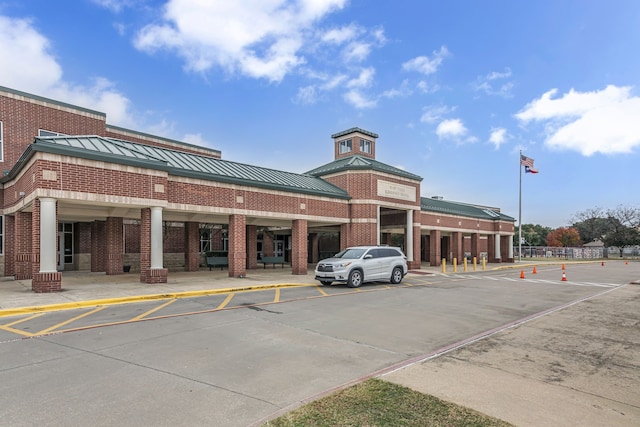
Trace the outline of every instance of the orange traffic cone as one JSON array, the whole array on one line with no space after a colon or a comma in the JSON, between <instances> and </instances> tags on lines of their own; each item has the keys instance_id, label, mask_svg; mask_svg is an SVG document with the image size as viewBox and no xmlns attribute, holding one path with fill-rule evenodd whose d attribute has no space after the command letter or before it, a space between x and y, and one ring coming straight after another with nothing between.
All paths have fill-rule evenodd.
<instances>
[{"instance_id":1,"label":"orange traffic cone","mask_svg":"<svg viewBox=\"0 0 640 427\"><path fill-rule=\"evenodd\" d=\"M537 274L536 267L535 265L533 268L532 274Z\"/></svg>"},{"instance_id":2,"label":"orange traffic cone","mask_svg":"<svg viewBox=\"0 0 640 427\"><path fill-rule=\"evenodd\" d=\"M628 260L625 260L625 265L628 265Z\"/></svg>"},{"instance_id":3,"label":"orange traffic cone","mask_svg":"<svg viewBox=\"0 0 640 427\"><path fill-rule=\"evenodd\" d=\"M567 281L566 274L563 270L562 277L561 281Z\"/></svg>"},{"instance_id":4,"label":"orange traffic cone","mask_svg":"<svg viewBox=\"0 0 640 427\"><path fill-rule=\"evenodd\" d=\"M605 264L603 260L601 264L604 268L604 266Z\"/></svg>"},{"instance_id":5,"label":"orange traffic cone","mask_svg":"<svg viewBox=\"0 0 640 427\"><path fill-rule=\"evenodd\" d=\"M562 264L561 270L565 270L565 264Z\"/></svg>"},{"instance_id":6,"label":"orange traffic cone","mask_svg":"<svg viewBox=\"0 0 640 427\"><path fill-rule=\"evenodd\" d=\"M525 277L524 270L521 270L520 277L522 279L526 278Z\"/></svg>"}]
</instances>

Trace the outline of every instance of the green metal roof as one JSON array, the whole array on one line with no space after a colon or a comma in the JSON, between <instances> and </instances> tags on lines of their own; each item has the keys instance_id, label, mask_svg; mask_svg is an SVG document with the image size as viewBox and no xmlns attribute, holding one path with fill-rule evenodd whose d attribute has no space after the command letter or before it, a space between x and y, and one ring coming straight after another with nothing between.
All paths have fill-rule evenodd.
<instances>
[{"instance_id":1,"label":"green metal roof","mask_svg":"<svg viewBox=\"0 0 640 427\"><path fill-rule=\"evenodd\" d=\"M437 212L445 214L462 216L476 218L480 219L495 220L515 221L515 219L489 208L457 202L447 201L439 199L421 197L421 211Z\"/></svg>"},{"instance_id":2,"label":"green metal roof","mask_svg":"<svg viewBox=\"0 0 640 427\"><path fill-rule=\"evenodd\" d=\"M138 166L159 170L166 170L170 175L182 176L262 188L346 199L350 198L346 191L322 179L306 174L298 174L233 162L201 155L110 138L95 136L56 136L52 137L37 137L23 154L5 180L14 175L34 152L48 152L101 161Z\"/></svg>"},{"instance_id":3,"label":"green metal roof","mask_svg":"<svg viewBox=\"0 0 640 427\"><path fill-rule=\"evenodd\" d=\"M330 174L351 170L372 170L386 173L418 181L422 181L423 178L419 176L398 168L386 164L373 159L354 154L353 156L345 157L319 167L305 173L311 175L318 177L324 176Z\"/></svg>"}]
</instances>

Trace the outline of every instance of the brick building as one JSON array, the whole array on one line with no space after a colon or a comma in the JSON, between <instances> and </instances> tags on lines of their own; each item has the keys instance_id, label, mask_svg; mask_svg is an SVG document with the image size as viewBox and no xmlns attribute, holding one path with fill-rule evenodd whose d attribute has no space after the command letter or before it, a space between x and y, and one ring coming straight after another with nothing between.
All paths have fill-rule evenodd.
<instances>
[{"instance_id":1,"label":"brick building","mask_svg":"<svg viewBox=\"0 0 640 427\"><path fill-rule=\"evenodd\" d=\"M392 244L402 246L412 269L419 269L422 262L440 266L441 259L483 257L492 262L513 262L514 219L493 208L420 197L421 177L375 160L377 134L356 127L333 135L335 160L301 175L223 160L219 151L109 125L103 113L6 88L0 87L0 198L0 272L19 280L31 279L33 292L60 291L63 271L74 270L123 274L125 266L145 283L165 282L170 271L195 271L201 268L204 252L219 252L228 258L228 275L236 278L257 267L262 256L283 256L294 274L307 274L308 265L347 246L370 244Z\"/></svg>"}]
</instances>

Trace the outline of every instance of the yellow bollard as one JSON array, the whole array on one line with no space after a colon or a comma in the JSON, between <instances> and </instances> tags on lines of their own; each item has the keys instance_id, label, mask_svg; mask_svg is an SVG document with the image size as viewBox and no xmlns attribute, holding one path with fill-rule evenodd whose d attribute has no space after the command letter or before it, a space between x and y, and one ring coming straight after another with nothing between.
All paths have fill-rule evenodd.
<instances>
[{"instance_id":1,"label":"yellow bollard","mask_svg":"<svg viewBox=\"0 0 640 427\"><path fill-rule=\"evenodd\" d=\"M454 257L453 260L453 272L456 273L457 273L457 258Z\"/></svg>"},{"instance_id":2,"label":"yellow bollard","mask_svg":"<svg viewBox=\"0 0 640 427\"><path fill-rule=\"evenodd\" d=\"M484 258L482 258L482 269L483 271L486 270L486 259Z\"/></svg>"},{"instance_id":3,"label":"yellow bollard","mask_svg":"<svg viewBox=\"0 0 640 427\"><path fill-rule=\"evenodd\" d=\"M442 273L446 273L446 259L443 258L441 262L442 269Z\"/></svg>"},{"instance_id":4,"label":"yellow bollard","mask_svg":"<svg viewBox=\"0 0 640 427\"><path fill-rule=\"evenodd\" d=\"M473 257L473 271L476 271L477 269L477 258L475 257Z\"/></svg>"},{"instance_id":5,"label":"yellow bollard","mask_svg":"<svg viewBox=\"0 0 640 427\"><path fill-rule=\"evenodd\" d=\"M467 259L465 256L463 263L464 261L464 270L462 271L467 272L468 270L467 263Z\"/></svg>"}]
</instances>

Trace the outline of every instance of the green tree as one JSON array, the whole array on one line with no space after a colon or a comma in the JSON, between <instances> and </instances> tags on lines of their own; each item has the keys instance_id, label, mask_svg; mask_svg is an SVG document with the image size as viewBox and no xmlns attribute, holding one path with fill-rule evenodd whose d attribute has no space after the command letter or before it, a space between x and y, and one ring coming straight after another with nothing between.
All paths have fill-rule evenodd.
<instances>
[{"instance_id":1,"label":"green tree","mask_svg":"<svg viewBox=\"0 0 640 427\"><path fill-rule=\"evenodd\" d=\"M595 208L580 212L574 215L574 227L584 233L583 240L585 243L599 238L608 247L617 247L620 251L621 257L623 248L640 244L640 209L620 205L615 208L604 210L600 208Z\"/></svg>"},{"instance_id":2,"label":"green tree","mask_svg":"<svg viewBox=\"0 0 640 427\"><path fill-rule=\"evenodd\" d=\"M531 246L546 246L546 238L550 231L551 232L552 228L543 226L538 224L522 224L522 237L524 241L522 245ZM514 246L518 246L519 231L519 227L517 225L515 228L514 242Z\"/></svg>"}]
</instances>

